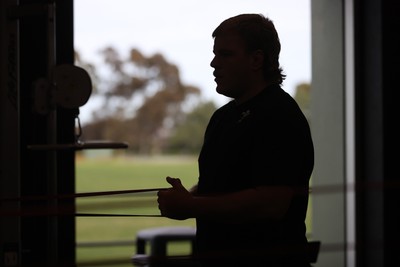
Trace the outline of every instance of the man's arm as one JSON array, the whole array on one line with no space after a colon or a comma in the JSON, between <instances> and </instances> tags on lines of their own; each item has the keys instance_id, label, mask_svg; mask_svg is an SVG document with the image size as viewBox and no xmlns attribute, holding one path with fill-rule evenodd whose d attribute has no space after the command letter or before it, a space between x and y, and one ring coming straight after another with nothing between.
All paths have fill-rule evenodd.
<instances>
[{"instance_id":1,"label":"man's arm","mask_svg":"<svg viewBox=\"0 0 400 267\"><path fill-rule=\"evenodd\" d=\"M197 195L198 191L198 184L196 184L190 188L189 192L193 195Z\"/></svg>"},{"instance_id":2,"label":"man's arm","mask_svg":"<svg viewBox=\"0 0 400 267\"><path fill-rule=\"evenodd\" d=\"M220 195L206 196L200 196L192 194L184 188L179 179L167 177L167 181L173 186L170 189L159 191L158 196L159 207L162 215L174 219L182 220L190 218L201 218L216 221L238 223L263 219L280 220L286 213L288 209L294 193L290 187L280 186L266 187L268 186L262 186L244 190L237 192Z\"/></svg>"}]
</instances>

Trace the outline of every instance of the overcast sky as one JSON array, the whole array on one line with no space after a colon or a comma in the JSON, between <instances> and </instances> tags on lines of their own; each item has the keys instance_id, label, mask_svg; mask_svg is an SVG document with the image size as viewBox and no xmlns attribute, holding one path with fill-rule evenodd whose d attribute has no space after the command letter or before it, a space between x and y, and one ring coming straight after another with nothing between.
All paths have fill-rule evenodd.
<instances>
[{"instance_id":1,"label":"overcast sky","mask_svg":"<svg viewBox=\"0 0 400 267\"><path fill-rule=\"evenodd\" d=\"M184 83L197 86L202 90L203 97L214 100L218 104L224 104L228 99L215 93L215 84L213 80L212 69L209 64L213 56L212 52L213 40L210 33L226 18L242 13L261 13L273 20L279 34L282 46L280 63L287 77L283 85L284 90L293 95L295 86L302 82L311 82L311 19L310 0L140 0L74 0L74 13L75 49L80 53L84 60L95 63L99 61L99 50L110 45L118 49L122 55L126 55L131 48L137 48L144 53L149 55L159 52L165 56L167 60L177 65ZM90 106L90 101L81 110L81 116L86 106Z\"/></svg>"}]
</instances>

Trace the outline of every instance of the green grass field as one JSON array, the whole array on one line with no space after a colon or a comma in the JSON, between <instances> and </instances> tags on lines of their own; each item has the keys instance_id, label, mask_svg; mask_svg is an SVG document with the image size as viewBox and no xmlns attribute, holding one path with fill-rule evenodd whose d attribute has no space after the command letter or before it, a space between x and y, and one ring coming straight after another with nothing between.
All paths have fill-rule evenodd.
<instances>
[{"instance_id":1,"label":"green grass field","mask_svg":"<svg viewBox=\"0 0 400 267\"><path fill-rule=\"evenodd\" d=\"M91 192L119 190L159 188L169 187L165 180L165 176L177 177L181 178L183 185L188 188L197 182L197 157L159 157L155 158L125 157L120 157L108 159L85 159L77 156L76 165L76 192ZM167 226L195 226L195 220L176 221L160 217L106 217L77 217L76 221L77 257L78 266L132 266L130 259L136 250L134 242L138 230L152 227ZM77 212L82 213L111 214L132 214L159 215L156 197L156 192L84 198L77 199ZM175 244L168 248L171 254L175 255L188 253L190 249L189 245ZM116 241L125 241L116 246L110 246L106 243ZM307 227L310 231L310 215L307 219ZM97 242L97 247L89 245Z\"/></svg>"},{"instance_id":2,"label":"green grass field","mask_svg":"<svg viewBox=\"0 0 400 267\"><path fill-rule=\"evenodd\" d=\"M158 188L170 187L165 180L165 176L179 177L186 188L191 186L197 181L197 159L193 157L179 158L175 157L161 158L127 158L122 157L111 159L87 159L77 158L76 171L76 192L90 192L120 190ZM98 266L102 263L112 266L132 266L130 259L136 249L134 243L137 231L144 228L175 225L195 226L194 220L178 221L157 217L78 217L76 221L77 257L78 266ZM77 212L81 213L114 214L136 214L159 215L156 198L156 192L123 195L83 198L77 200ZM171 254L188 253L189 245L173 245ZM104 242L128 241L128 245L112 246L104 246ZM87 246L87 244L97 242L99 246ZM132 245L129 245L130 240Z\"/></svg>"}]
</instances>

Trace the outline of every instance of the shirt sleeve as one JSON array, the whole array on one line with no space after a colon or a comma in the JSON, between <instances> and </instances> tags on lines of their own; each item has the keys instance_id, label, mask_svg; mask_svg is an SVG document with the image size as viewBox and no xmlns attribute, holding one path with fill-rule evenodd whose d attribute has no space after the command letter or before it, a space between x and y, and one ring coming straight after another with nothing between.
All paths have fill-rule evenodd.
<instances>
[{"instance_id":1,"label":"shirt sleeve","mask_svg":"<svg viewBox=\"0 0 400 267\"><path fill-rule=\"evenodd\" d=\"M277 185L298 186L308 184L309 174L309 167L307 161L313 161L313 156L309 147L309 136L306 132L308 125L302 126L302 122L296 120L296 118L278 118L280 119L270 120L256 132L253 145L251 164L252 168L251 177L255 186L266 185Z\"/></svg>"}]
</instances>

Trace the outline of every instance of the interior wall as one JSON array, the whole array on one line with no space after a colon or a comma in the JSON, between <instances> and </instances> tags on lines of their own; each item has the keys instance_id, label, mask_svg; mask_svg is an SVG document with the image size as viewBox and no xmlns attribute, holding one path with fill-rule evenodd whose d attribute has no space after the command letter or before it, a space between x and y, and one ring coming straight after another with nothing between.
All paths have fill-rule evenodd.
<instances>
[{"instance_id":1,"label":"interior wall","mask_svg":"<svg viewBox=\"0 0 400 267\"><path fill-rule=\"evenodd\" d=\"M312 8L312 129L316 153L316 164L313 176L313 218L313 238L321 240L322 244L317 266L357 266L361 267L396 266L400 265L400 232L397 228L400 224L400 178L397 172L399 144L398 109L395 104L398 100L398 63L400 59L399 42L397 37L400 23L396 1L384 0L313 0Z\"/></svg>"},{"instance_id":2,"label":"interior wall","mask_svg":"<svg viewBox=\"0 0 400 267\"><path fill-rule=\"evenodd\" d=\"M398 63L400 59L400 43L397 37L400 24L397 1L383 0L355 1L356 40L355 44L356 50L356 115L357 158L356 165L357 173L356 177L358 194L357 199L357 266L363 267L376 266L398 266L400 262L400 232L398 228L400 224L400 210L398 206L400 202L400 178L397 170L399 145L398 108L396 103L399 99L398 86Z\"/></svg>"}]
</instances>

